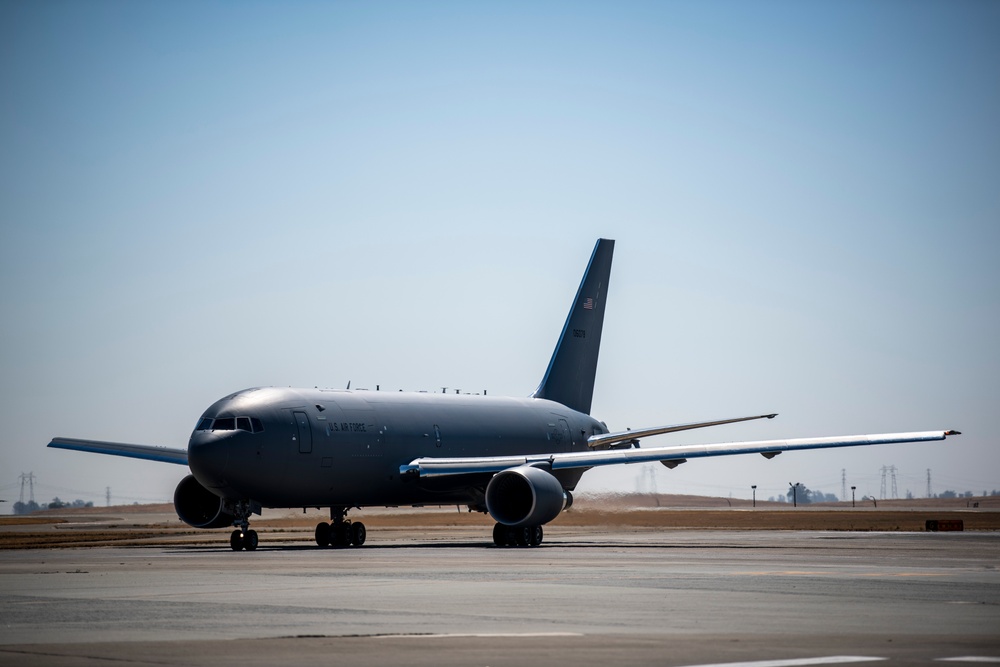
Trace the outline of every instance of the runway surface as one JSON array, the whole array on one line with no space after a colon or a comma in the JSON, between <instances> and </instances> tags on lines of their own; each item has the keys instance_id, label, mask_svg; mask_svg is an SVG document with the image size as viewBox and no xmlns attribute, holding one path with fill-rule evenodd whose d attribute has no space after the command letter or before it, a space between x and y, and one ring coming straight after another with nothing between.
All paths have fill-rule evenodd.
<instances>
[{"instance_id":1,"label":"runway surface","mask_svg":"<svg viewBox=\"0 0 1000 667\"><path fill-rule=\"evenodd\" d=\"M539 549L498 549L477 529L458 529L425 539L407 537L401 530L372 535L362 549L334 550L274 541L273 536L255 553L230 551L221 532L218 546L193 546L0 551L0 665L157 664L214 665L331 664L380 665L694 665L765 662L778 665L862 663L891 658L896 664L931 664L944 659L1000 660L1000 533L901 533L551 530Z\"/></svg>"}]
</instances>

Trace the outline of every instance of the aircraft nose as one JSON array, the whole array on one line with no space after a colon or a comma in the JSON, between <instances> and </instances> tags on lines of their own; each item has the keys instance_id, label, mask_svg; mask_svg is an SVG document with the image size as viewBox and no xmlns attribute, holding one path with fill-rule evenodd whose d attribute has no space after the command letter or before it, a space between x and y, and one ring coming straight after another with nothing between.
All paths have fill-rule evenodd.
<instances>
[{"instance_id":1,"label":"aircraft nose","mask_svg":"<svg viewBox=\"0 0 1000 667\"><path fill-rule=\"evenodd\" d=\"M212 431L196 431L190 438L188 450L188 464L195 477L204 485L210 488L221 488L225 486L225 473L228 465L229 449L224 436Z\"/></svg>"}]
</instances>

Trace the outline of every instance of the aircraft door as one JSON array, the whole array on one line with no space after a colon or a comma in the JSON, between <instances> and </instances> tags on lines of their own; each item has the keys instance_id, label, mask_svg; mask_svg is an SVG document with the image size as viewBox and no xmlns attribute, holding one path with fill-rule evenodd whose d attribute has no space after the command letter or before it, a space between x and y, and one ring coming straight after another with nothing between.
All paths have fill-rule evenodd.
<instances>
[{"instance_id":1,"label":"aircraft door","mask_svg":"<svg viewBox=\"0 0 1000 667\"><path fill-rule=\"evenodd\" d=\"M308 417L305 412L295 411L293 415L296 427L296 435L298 442L298 449L300 453L312 453L312 435L311 428Z\"/></svg>"}]
</instances>

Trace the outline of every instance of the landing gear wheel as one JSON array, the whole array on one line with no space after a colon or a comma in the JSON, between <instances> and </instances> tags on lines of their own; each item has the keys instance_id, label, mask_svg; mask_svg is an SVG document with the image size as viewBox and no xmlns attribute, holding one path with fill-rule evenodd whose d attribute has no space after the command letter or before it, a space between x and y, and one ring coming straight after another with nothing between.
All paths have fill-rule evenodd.
<instances>
[{"instance_id":1,"label":"landing gear wheel","mask_svg":"<svg viewBox=\"0 0 1000 667\"><path fill-rule=\"evenodd\" d=\"M532 547L536 547L540 545L543 539L543 529L541 525L529 527L529 534L528 545Z\"/></svg>"},{"instance_id":2,"label":"landing gear wheel","mask_svg":"<svg viewBox=\"0 0 1000 667\"><path fill-rule=\"evenodd\" d=\"M257 532L253 530L249 530L244 536L243 542L244 544L244 548L248 551L253 551L257 548L259 540Z\"/></svg>"},{"instance_id":3,"label":"landing gear wheel","mask_svg":"<svg viewBox=\"0 0 1000 667\"><path fill-rule=\"evenodd\" d=\"M496 523L493 530L493 536L494 544L498 547L506 547L508 543L508 527L500 523Z\"/></svg>"},{"instance_id":4,"label":"landing gear wheel","mask_svg":"<svg viewBox=\"0 0 1000 667\"><path fill-rule=\"evenodd\" d=\"M231 534L230 539L230 544L231 548L235 551L241 551L244 547L244 537L242 531L236 528Z\"/></svg>"},{"instance_id":5,"label":"landing gear wheel","mask_svg":"<svg viewBox=\"0 0 1000 667\"><path fill-rule=\"evenodd\" d=\"M526 526L514 529L514 539L517 546L522 547L529 545L530 533L530 528Z\"/></svg>"},{"instance_id":6,"label":"landing gear wheel","mask_svg":"<svg viewBox=\"0 0 1000 667\"><path fill-rule=\"evenodd\" d=\"M329 523L322 522L317 525L315 531L315 540L319 547L326 547L330 545L331 537L331 527Z\"/></svg>"},{"instance_id":7,"label":"landing gear wheel","mask_svg":"<svg viewBox=\"0 0 1000 667\"><path fill-rule=\"evenodd\" d=\"M351 524L339 522L331 525L331 535L330 542L332 546L340 548L350 546L351 540Z\"/></svg>"},{"instance_id":8,"label":"landing gear wheel","mask_svg":"<svg viewBox=\"0 0 1000 667\"><path fill-rule=\"evenodd\" d=\"M366 537L366 529L363 523L359 522L350 523L350 540L353 545L359 547L364 544Z\"/></svg>"}]
</instances>

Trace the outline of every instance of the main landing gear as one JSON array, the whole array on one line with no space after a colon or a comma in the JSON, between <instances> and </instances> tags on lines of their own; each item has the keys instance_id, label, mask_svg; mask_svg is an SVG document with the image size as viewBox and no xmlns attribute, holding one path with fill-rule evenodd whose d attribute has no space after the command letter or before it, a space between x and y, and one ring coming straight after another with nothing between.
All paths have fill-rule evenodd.
<instances>
[{"instance_id":1,"label":"main landing gear","mask_svg":"<svg viewBox=\"0 0 1000 667\"><path fill-rule=\"evenodd\" d=\"M346 520L347 509L343 508L331 508L331 523L320 522L316 527L315 534L316 543L321 547L331 546L341 548L352 546L362 546L366 539L366 529L363 523Z\"/></svg>"},{"instance_id":2,"label":"main landing gear","mask_svg":"<svg viewBox=\"0 0 1000 667\"><path fill-rule=\"evenodd\" d=\"M494 525L493 535L494 543L499 547L532 547L539 546L543 539L543 529L541 525L532 526L512 527L498 523Z\"/></svg>"}]
</instances>

